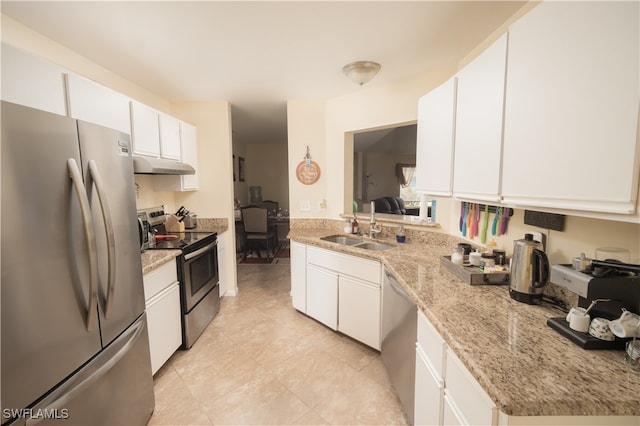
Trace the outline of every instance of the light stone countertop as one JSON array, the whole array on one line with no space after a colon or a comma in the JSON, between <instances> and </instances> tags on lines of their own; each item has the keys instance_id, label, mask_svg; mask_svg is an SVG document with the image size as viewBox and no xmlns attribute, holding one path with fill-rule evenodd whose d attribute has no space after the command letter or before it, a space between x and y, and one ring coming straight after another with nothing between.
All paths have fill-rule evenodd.
<instances>
[{"instance_id":1,"label":"light stone countertop","mask_svg":"<svg viewBox=\"0 0 640 426\"><path fill-rule=\"evenodd\" d=\"M395 245L392 249L378 252L355 248L325 241L321 237L338 233L334 228L293 228L288 237L294 241L381 261L396 278L438 331L451 349L461 360L503 413L512 416L640 416L640 373L624 362L624 351L584 350L546 325L547 318L566 315L553 307L528 305L511 299L508 293L508 286L481 285L471 286L440 267L440 257L450 253L450 247L455 245L453 237L441 233L427 232L419 241L410 240L405 244L380 240Z\"/></svg>"},{"instance_id":2,"label":"light stone countertop","mask_svg":"<svg viewBox=\"0 0 640 426\"><path fill-rule=\"evenodd\" d=\"M141 259L143 270L143 274L146 274L159 267L166 263L171 261L181 254L183 252L180 250L172 250L169 249L165 250L146 250L141 253Z\"/></svg>"}]
</instances>

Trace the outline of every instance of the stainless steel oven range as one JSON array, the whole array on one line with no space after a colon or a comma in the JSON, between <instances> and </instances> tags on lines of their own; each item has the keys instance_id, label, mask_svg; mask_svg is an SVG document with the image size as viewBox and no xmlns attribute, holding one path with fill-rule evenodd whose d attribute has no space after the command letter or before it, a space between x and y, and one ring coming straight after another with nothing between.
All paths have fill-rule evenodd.
<instances>
[{"instance_id":1,"label":"stainless steel oven range","mask_svg":"<svg viewBox=\"0 0 640 426\"><path fill-rule=\"evenodd\" d=\"M166 216L162 206L149 209L139 210L139 217L146 213L150 231L155 237L149 238L148 249L158 250L165 249L178 249L182 251L181 255L176 258L178 278L180 282L183 349L189 349L197 339L219 311L219 277L217 247L217 232L201 232L194 229L179 233L166 232L164 223Z\"/></svg>"}]
</instances>

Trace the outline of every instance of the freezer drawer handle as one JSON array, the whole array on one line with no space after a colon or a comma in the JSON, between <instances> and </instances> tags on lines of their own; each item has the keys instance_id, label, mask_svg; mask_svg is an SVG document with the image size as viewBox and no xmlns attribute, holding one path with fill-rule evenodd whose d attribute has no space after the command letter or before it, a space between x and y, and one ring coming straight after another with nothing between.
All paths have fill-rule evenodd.
<instances>
[{"instance_id":1,"label":"freezer drawer handle","mask_svg":"<svg viewBox=\"0 0 640 426\"><path fill-rule=\"evenodd\" d=\"M142 335L146 322L146 317L144 314L133 324L118 338L100 353L81 370L66 382L61 385L53 391L35 407L31 409L34 411L43 410L61 410L80 393L84 391L86 387L99 379L108 372L127 354ZM45 418L44 417L27 418L26 426L35 425Z\"/></svg>"},{"instance_id":2,"label":"freezer drawer handle","mask_svg":"<svg viewBox=\"0 0 640 426\"><path fill-rule=\"evenodd\" d=\"M100 175L96 164L94 160L90 160L88 164L89 174L89 187L95 186L99 201L104 223L107 244L108 266L107 291L104 303L104 314L106 319L109 319L111 312L114 298L115 286L115 276L116 262L113 224L111 216L111 211L109 207Z\"/></svg>"},{"instance_id":3,"label":"freezer drawer handle","mask_svg":"<svg viewBox=\"0 0 640 426\"><path fill-rule=\"evenodd\" d=\"M67 164L70 178L79 202L80 208L82 215L84 231L88 249L89 271L89 289L86 320L86 327L88 332L94 330L97 324L97 312L96 308L98 293L97 283L98 279L97 254L96 242L89 203L84 187L81 174L75 159L69 158Z\"/></svg>"}]
</instances>

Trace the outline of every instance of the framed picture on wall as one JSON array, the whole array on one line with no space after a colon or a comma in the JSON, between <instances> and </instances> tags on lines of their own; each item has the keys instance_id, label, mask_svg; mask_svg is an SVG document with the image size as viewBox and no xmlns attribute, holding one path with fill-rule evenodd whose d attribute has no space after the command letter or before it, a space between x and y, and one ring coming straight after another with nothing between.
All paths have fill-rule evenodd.
<instances>
[{"instance_id":1,"label":"framed picture on wall","mask_svg":"<svg viewBox=\"0 0 640 426\"><path fill-rule=\"evenodd\" d=\"M235 155L232 156L232 160L233 178L234 183L236 180L236 172L235 159Z\"/></svg>"},{"instance_id":2,"label":"framed picture on wall","mask_svg":"<svg viewBox=\"0 0 640 426\"><path fill-rule=\"evenodd\" d=\"M240 182L244 182L245 180L245 168L244 163L245 161L243 157L238 157L238 177Z\"/></svg>"}]
</instances>

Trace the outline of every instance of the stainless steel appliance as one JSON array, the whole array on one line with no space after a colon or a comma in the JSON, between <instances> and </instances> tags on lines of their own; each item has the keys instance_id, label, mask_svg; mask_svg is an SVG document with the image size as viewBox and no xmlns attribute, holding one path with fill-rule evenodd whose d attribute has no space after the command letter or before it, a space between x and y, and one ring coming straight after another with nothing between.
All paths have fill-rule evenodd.
<instances>
[{"instance_id":1,"label":"stainless steel appliance","mask_svg":"<svg viewBox=\"0 0 640 426\"><path fill-rule=\"evenodd\" d=\"M413 424L414 410L416 345L417 337L417 308L415 304L392 275L385 270L382 292L383 301L382 314L382 325L381 358L385 366L392 384L402 404L410 423Z\"/></svg>"},{"instance_id":2,"label":"stainless steel appliance","mask_svg":"<svg viewBox=\"0 0 640 426\"><path fill-rule=\"evenodd\" d=\"M1 180L1 264L1 394L2 424L26 424L39 419L41 424L61 423L87 425L146 424L154 408L154 401L136 217L133 171L129 136L110 129L2 101Z\"/></svg>"},{"instance_id":3,"label":"stainless steel appliance","mask_svg":"<svg viewBox=\"0 0 640 426\"><path fill-rule=\"evenodd\" d=\"M568 265L558 265L551 267L550 281L578 295L578 307L589 308L593 301L600 300L590 309L591 318L601 317L610 320L620 317L623 308L640 315L640 276L632 271L638 270L638 265L619 265L619 269L610 271L606 276L598 276L599 273L579 271ZM627 339L616 338L612 341L597 339L589 334L576 331L570 328L565 317L549 318L547 324L578 345L585 349L624 349ZM613 262L600 262L612 266ZM624 268L628 266L632 268Z\"/></svg>"},{"instance_id":4,"label":"stainless steel appliance","mask_svg":"<svg viewBox=\"0 0 640 426\"><path fill-rule=\"evenodd\" d=\"M515 300L530 304L540 304L542 300L542 289L547 284L549 277L549 261L543 249L542 243L534 240L532 234L525 234L525 238L514 241L514 248L511 262L509 295Z\"/></svg>"},{"instance_id":5,"label":"stainless steel appliance","mask_svg":"<svg viewBox=\"0 0 640 426\"><path fill-rule=\"evenodd\" d=\"M163 206L138 211L147 215L150 227L154 235L151 240L155 239L155 244L150 244L149 249L178 249L182 251L181 255L177 257L177 272L180 283L183 337L183 349L189 349L208 325L218 313L220 307L218 258L217 249L217 233L186 230L185 232L167 232L164 225L167 217Z\"/></svg>"}]
</instances>

